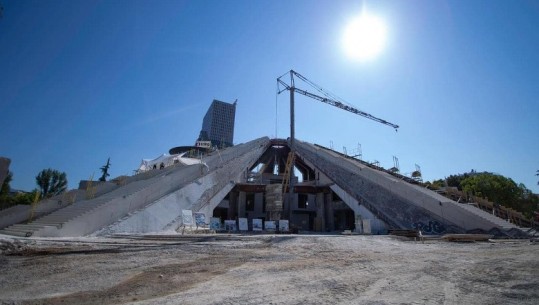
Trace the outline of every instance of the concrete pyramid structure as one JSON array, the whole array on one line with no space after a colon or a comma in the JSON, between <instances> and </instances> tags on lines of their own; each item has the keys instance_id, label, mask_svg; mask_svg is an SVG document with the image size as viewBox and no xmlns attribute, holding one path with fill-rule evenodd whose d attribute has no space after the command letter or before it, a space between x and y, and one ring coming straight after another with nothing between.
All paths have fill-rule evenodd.
<instances>
[{"instance_id":1,"label":"concrete pyramid structure","mask_svg":"<svg viewBox=\"0 0 539 305\"><path fill-rule=\"evenodd\" d=\"M129 177L116 184L98 187L93 196L69 203L48 204L51 208L34 221L5 227L0 233L18 236L81 236L93 234L104 235L125 233L134 234L177 230L182 224L182 209L204 214L207 221L212 217L228 220L247 219L249 231L253 229L253 219L270 220L288 220L291 231L316 231L321 232L347 230L375 234L385 234L390 229L418 229L427 234L463 233L470 232L488 232L501 236L524 236L523 232L516 226L470 205L455 202L421 186L402 179L362 161L346 156L327 148L298 140L294 147L295 163L292 192L283 196L280 211L269 210L267 189L269 185L281 184L285 175L287 158L291 148L286 140L265 137L208 154L202 159L203 163L192 165L175 165Z\"/></svg>"}]
</instances>

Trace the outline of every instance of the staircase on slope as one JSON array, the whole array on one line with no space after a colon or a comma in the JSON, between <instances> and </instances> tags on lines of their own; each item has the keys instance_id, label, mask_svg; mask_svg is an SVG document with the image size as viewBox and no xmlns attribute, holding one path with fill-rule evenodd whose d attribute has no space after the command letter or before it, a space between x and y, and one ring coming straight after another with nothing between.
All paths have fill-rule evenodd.
<instances>
[{"instance_id":1,"label":"staircase on slope","mask_svg":"<svg viewBox=\"0 0 539 305\"><path fill-rule=\"evenodd\" d=\"M35 219L43 217L49 214L69 206L76 202L91 199L112 191L124 185L141 180L148 180L156 176L162 175L164 171L158 170L151 170L128 177L123 176L113 179L105 183L94 183L94 185L86 189L74 189L53 197L39 201L35 208L29 205L19 205L0 211L0 230L16 224L23 224L29 221L30 218ZM11 228L24 228L24 226L18 225ZM181 164L177 164L173 167L179 167L184 166ZM13 234L26 235L26 234L15 233Z\"/></svg>"},{"instance_id":2,"label":"staircase on slope","mask_svg":"<svg viewBox=\"0 0 539 305\"><path fill-rule=\"evenodd\" d=\"M514 224L520 227L533 227L533 221L529 220L521 213L510 208L490 202L488 199L472 196L467 196L464 192L452 187L447 187L437 192L442 195L453 200L461 203L464 205L473 207L473 208L482 210L492 215L504 220L510 220Z\"/></svg>"},{"instance_id":3,"label":"staircase on slope","mask_svg":"<svg viewBox=\"0 0 539 305\"><path fill-rule=\"evenodd\" d=\"M174 166L160 172L159 175L152 175L149 180L136 180L121 187L115 190L92 199L74 202L74 203L49 214L38 218L26 224L14 224L0 231L1 234L24 237L32 236L35 232L49 226L60 228L66 223L109 202L118 196L128 196L135 193L153 183L157 180L154 178L166 174L172 170L174 170ZM149 185L148 181L152 182Z\"/></svg>"}]
</instances>

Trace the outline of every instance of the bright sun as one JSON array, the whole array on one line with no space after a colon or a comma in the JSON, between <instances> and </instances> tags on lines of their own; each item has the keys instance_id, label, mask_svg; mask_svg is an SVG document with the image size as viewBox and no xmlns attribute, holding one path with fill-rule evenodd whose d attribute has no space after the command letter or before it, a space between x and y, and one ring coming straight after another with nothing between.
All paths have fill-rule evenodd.
<instances>
[{"instance_id":1,"label":"bright sun","mask_svg":"<svg viewBox=\"0 0 539 305\"><path fill-rule=\"evenodd\" d=\"M344 48L347 54L354 59L365 60L373 58L383 50L386 40L386 28L384 22L377 17L372 15L364 13L357 18L352 20L347 26L344 32L343 39Z\"/></svg>"}]
</instances>

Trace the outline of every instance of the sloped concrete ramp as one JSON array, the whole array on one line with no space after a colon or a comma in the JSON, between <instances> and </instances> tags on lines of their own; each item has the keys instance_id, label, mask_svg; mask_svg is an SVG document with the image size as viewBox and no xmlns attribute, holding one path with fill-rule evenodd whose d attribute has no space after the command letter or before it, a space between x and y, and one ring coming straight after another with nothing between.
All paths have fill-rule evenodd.
<instances>
[{"instance_id":1,"label":"sloped concrete ramp","mask_svg":"<svg viewBox=\"0 0 539 305\"><path fill-rule=\"evenodd\" d=\"M328 177L332 181L353 198L355 203L366 207L376 218L386 223L388 228L403 229L419 229L426 233L438 234L447 233L462 233L470 231L494 232L500 234L510 236L524 234L517 226L472 206L458 203L420 186L406 182L385 172L374 169L351 157L345 157L331 150L305 142L297 141L296 152L298 156Z\"/></svg>"},{"instance_id":2,"label":"sloped concrete ramp","mask_svg":"<svg viewBox=\"0 0 539 305\"><path fill-rule=\"evenodd\" d=\"M133 232L137 230L150 231L166 225L178 217L183 209L191 209L195 203L200 207L205 206L199 202L205 200L208 193L201 190L214 189L217 193L228 184L234 184L234 179L238 179L241 175L260 155L266 149L269 139L265 137L219 151L212 154L203 160L204 164L185 166L174 166L161 170L159 174L151 174L148 179L138 179L107 193L92 199L79 201L27 224L15 225L0 231L3 234L23 236L63 237L84 236L108 227L113 224L110 228L109 232L124 231ZM127 230L131 224L134 230Z\"/></svg>"},{"instance_id":3,"label":"sloped concrete ramp","mask_svg":"<svg viewBox=\"0 0 539 305\"><path fill-rule=\"evenodd\" d=\"M181 224L181 213L183 209L204 213L207 219L212 216L213 210L234 186L245 178L245 170L253 164L267 148L269 138L263 138L244 145L239 145L214 155L208 159L208 172L173 192L168 194L151 204L126 216L122 219L96 233L96 235L105 235L127 233L146 233L177 229Z\"/></svg>"}]
</instances>

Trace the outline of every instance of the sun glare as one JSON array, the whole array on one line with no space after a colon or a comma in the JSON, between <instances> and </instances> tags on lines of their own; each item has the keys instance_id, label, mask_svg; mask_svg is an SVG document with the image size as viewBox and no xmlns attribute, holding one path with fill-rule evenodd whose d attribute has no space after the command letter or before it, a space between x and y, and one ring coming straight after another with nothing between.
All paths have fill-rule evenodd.
<instances>
[{"instance_id":1,"label":"sun glare","mask_svg":"<svg viewBox=\"0 0 539 305\"><path fill-rule=\"evenodd\" d=\"M362 60L367 60L372 58L379 54L384 48L386 40L386 28L384 22L377 17L372 15L364 13L357 18L352 20L345 29L343 37L343 42L344 48L348 56L355 59Z\"/></svg>"}]
</instances>

